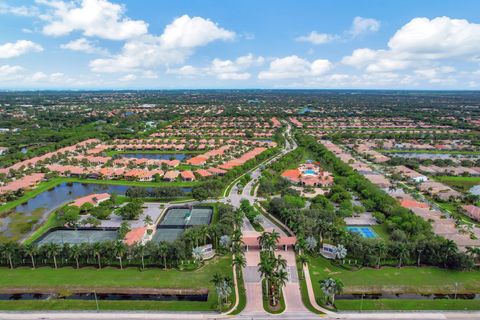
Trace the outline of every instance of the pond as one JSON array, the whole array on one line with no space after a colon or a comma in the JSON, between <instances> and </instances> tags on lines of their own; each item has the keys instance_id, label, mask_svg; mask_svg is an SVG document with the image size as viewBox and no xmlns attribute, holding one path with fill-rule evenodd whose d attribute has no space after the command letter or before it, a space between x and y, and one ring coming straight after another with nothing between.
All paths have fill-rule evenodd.
<instances>
[{"instance_id":1,"label":"pond","mask_svg":"<svg viewBox=\"0 0 480 320\"><path fill-rule=\"evenodd\" d=\"M475 185L477 186L473 186L469 191L471 194L476 195L480 195L480 185Z\"/></svg>"},{"instance_id":2,"label":"pond","mask_svg":"<svg viewBox=\"0 0 480 320\"><path fill-rule=\"evenodd\" d=\"M208 293L204 294L136 294L114 293L92 293L75 293L65 296L60 297L56 294L52 293L26 293L4 294L0 294L0 300L47 300L56 299L79 300L96 300L94 299L103 300L128 301L202 301L208 301Z\"/></svg>"},{"instance_id":3,"label":"pond","mask_svg":"<svg viewBox=\"0 0 480 320\"><path fill-rule=\"evenodd\" d=\"M478 158L478 156L467 155L455 154L446 154L424 153L387 153L388 156L393 157L411 158L424 159L429 159L433 160L438 159L459 159L474 158Z\"/></svg>"},{"instance_id":4,"label":"pond","mask_svg":"<svg viewBox=\"0 0 480 320\"><path fill-rule=\"evenodd\" d=\"M118 155L123 158L125 158L149 159L150 160L169 160L173 159L177 160L182 161L192 158L192 154L182 153L123 153Z\"/></svg>"},{"instance_id":5,"label":"pond","mask_svg":"<svg viewBox=\"0 0 480 320\"><path fill-rule=\"evenodd\" d=\"M45 213L49 213L62 205L81 197L97 193L115 193L119 195L125 195L126 191L132 186L85 183L73 182L75 183L63 183L53 188L38 195L24 203L18 206L14 210L15 212L26 213L30 213L36 210L44 210ZM183 192L187 193L191 192L191 188L181 188ZM152 188L145 188L151 190Z\"/></svg>"}]
</instances>

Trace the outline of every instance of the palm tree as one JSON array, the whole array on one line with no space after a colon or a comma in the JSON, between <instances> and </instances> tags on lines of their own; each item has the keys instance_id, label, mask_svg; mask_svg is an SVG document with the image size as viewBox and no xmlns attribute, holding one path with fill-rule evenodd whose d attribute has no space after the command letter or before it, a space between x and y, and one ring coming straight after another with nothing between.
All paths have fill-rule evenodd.
<instances>
[{"instance_id":1,"label":"palm tree","mask_svg":"<svg viewBox=\"0 0 480 320\"><path fill-rule=\"evenodd\" d=\"M402 262L407 259L408 259L409 255L409 251L405 243L398 243L395 249L396 253L396 255L399 261L398 265L399 269L402 265Z\"/></svg>"},{"instance_id":2,"label":"palm tree","mask_svg":"<svg viewBox=\"0 0 480 320\"><path fill-rule=\"evenodd\" d=\"M163 259L163 263L165 271L167 268L166 258L168 253L168 250L169 248L167 243L162 241L159 245L158 248L158 253Z\"/></svg>"},{"instance_id":3,"label":"palm tree","mask_svg":"<svg viewBox=\"0 0 480 320\"><path fill-rule=\"evenodd\" d=\"M342 244L338 244L337 246L336 255L335 253L335 258L343 261L343 260L347 255L347 250Z\"/></svg>"},{"instance_id":4,"label":"palm tree","mask_svg":"<svg viewBox=\"0 0 480 320\"><path fill-rule=\"evenodd\" d=\"M374 251L377 257L377 261L376 266L378 268L380 268L381 259L384 258L387 252L387 246L386 246L384 241L380 240L376 242L374 246Z\"/></svg>"},{"instance_id":5,"label":"palm tree","mask_svg":"<svg viewBox=\"0 0 480 320\"><path fill-rule=\"evenodd\" d=\"M76 244L70 247L70 257L74 259L75 259L76 263L76 268L79 269L79 259L82 253L82 248Z\"/></svg>"},{"instance_id":6,"label":"palm tree","mask_svg":"<svg viewBox=\"0 0 480 320\"><path fill-rule=\"evenodd\" d=\"M241 274L242 270L242 268L246 267L246 259L244 255L242 254L235 254L234 258L232 262L233 266L237 268L238 269L240 274Z\"/></svg>"},{"instance_id":7,"label":"palm tree","mask_svg":"<svg viewBox=\"0 0 480 320\"><path fill-rule=\"evenodd\" d=\"M258 270L260 273L262 277L266 279L265 284L265 292L268 292L268 281L273 271L274 267L272 263L271 259L269 259L267 255L263 254L261 254L261 258L259 263L258 266Z\"/></svg>"},{"instance_id":8,"label":"palm tree","mask_svg":"<svg viewBox=\"0 0 480 320\"><path fill-rule=\"evenodd\" d=\"M151 225L152 225L153 221L151 217L148 215L146 215L143 221L144 221L144 226L147 227Z\"/></svg>"},{"instance_id":9,"label":"palm tree","mask_svg":"<svg viewBox=\"0 0 480 320\"><path fill-rule=\"evenodd\" d=\"M273 274L271 284L272 282L272 305L276 307L277 301L276 297L280 298L280 294L283 288L288 280L288 274L284 269L280 269Z\"/></svg>"},{"instance_id":10,"label":"palm tree","mask_svg":"<svg viewBox=\"0 0 480 320\"><path fill-rule=\"evenodd\" d=\"M59 253L61 248L60 247L58 244L54 243L51 243L46 245L46 251L47 257L52 258L53 258L54 264L55 269L57 269L57 262L56 258Z\"/></svg>"},{"instance_id":11,"label":"palm tree","mask_svg":"<svg viewBox=\"0 0 480 320\"><path fill-rule=\"evenodd\" d=\"M123 265L122 260L125 255L127 251L127 248L123 241L117 241L114 246L113 248L113 252L115 256L119 259L120 267L120 269L123 269Z\"/></svg>"},{"instance_id":12,"label":"palm tree","mask_svg":"<svg viewBox=\"0 0 480 320\"><path fill-rule=\"evenodd\" d=\"M32 265L32 268L35 269L35 261L34 257L38 254L38 248L36 245L32 244L28 244L24 246L24 252L30 257Z\"/></svg>"},{"instance_id":13,"label":"palm tree","mask_svg":"<svg viewBox=\"0 0 480 320\"><path fill-rule=\"evenodd\" d=\"M99 269L101 269L101 256L103 249L103 247L101 243L97 242L95 243L94 243L92 248L93 254L93 256L97 258L98 264Z\"/></svg>"},{"instance_id":14,"label":"palm tree","mask_svg":"<svg viewBox=\"0 0 480 320\"><path fill-rule=\"evenodd\" d=\"M303 280L305 276L304 270L304 266L308 264L309 260L307 256L303 254L299 254L297 258L299 263L301 264L301 275Z\"/></svg>"},{"instance_id":15,"label":"palm tree","mask_svg":"<svg viewBox=\"0 0 480 320\"><path fill-rule=\"evenodd\" d=\"M3 252L4 256L6 256L9 262L10 268L12 269L14 268L13 261L14 257L18 252L18 244L14 242L9 242L5 244L3 248Z\"/></svg>"},{"instance_id":16,"label":"palm tree","mask_svg":"<svg viewBox=\"0 0 480 320\"><path fill-rule=\"evenodd\" d=\"M441 245L440 249L444 254L444 268L448 267L447 266L447 263L452 254L456 253L457 251L457 247L456 243L452 240L450 240L446 239Z\"/></svg>"},{"instance_id":17,"label":"palm tree","mask_svg":"<svg viewBox=\"0 0 480 320\"><path fill-rule=\"evenodd\" d=\"M344 286L342 281L338 279L331 278L327 278L320 281L320 284L322 291L327 298L327 302L330 301L332 306L334 306L335 296L337 294L341 293L343 289Z\"/></svg>"},{"instance_id":18,"label":"palm tree","mask_svg":"<svg viewBox=\"0 0 480 320\"><path fill-rule=\"evenodd\" d=\"M201 248L197 247L195 247L192 251L192 255L194 259L197 264L201 262L203 259L203 252Z\"/></svg>"}]
</instances>

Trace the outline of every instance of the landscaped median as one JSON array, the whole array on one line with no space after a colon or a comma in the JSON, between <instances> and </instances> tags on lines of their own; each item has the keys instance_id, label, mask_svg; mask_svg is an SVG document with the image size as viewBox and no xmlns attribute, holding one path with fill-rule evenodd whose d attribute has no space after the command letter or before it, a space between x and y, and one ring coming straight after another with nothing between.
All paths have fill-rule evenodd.
<instances>
[{"instance_id":1,"label":"landscaped median","mask_svg":"<svg viewBox=\"0 0 480 320\"><path fill-rule=\"evenodd\" d=\"M448 270L435 267L404 267L400 268L390 267L383 267L379 269L367 267L354 271L333 263L322 257L309 257L309 266L311 281L315 295L315 299L319 305L325 306L325 297L320 286L320 281L330 277L341 280L344 285L342 295L355 295L343 300L340 294L335 299L335 305L338 311L347 310L480 310L480 300L465 299L464 294L480 293L480 279L478 271L462 271ZM387 294L389 298L369 299L369 294ZM443 294L450 295L448 299L432 299L435 294L439 297ZM391 295L399 294L399 298L392 299ZM402 298L402 294L410 294ZM419 298L412 298L417 294ZM454 299L456 294L458 299Z\"/></svg>"},{"instance_id":2,"label":"landscaped median","mask_svg":"<svg viewBox=\"0 0 480 320\"><path fill-rule=\"evenodd\" d=\"M132 300L126 301L98 300L99 310L162 310L185 311L217 311L217 296L212 279L215 274L223 274L228 273L228 277L233 277L232 268L232 260L230 256L222 256L206 262L205 265L194 271L181 271L174 269L148 268L142 271L134 267L122 269L112 268L104 268L100 270L92 267L77 269L66 267L56 269L49 267L34 269L23 267L14 269L0 268L0 292L10 292L14 289L17 291L41 293L56 293L60 295L68 295L74 291L79 291L88 293L99 292L131 291L136 293L153 289L187 289L191 292L208 290L208 301L190 301L186 300L158 301ZM10 300L0 301L0 310L93 310L97 308L95 300L78 300L57 298L48 300ZM235 302L235 294L230 298L232 306Z\"/></svg>"}]
</instances>

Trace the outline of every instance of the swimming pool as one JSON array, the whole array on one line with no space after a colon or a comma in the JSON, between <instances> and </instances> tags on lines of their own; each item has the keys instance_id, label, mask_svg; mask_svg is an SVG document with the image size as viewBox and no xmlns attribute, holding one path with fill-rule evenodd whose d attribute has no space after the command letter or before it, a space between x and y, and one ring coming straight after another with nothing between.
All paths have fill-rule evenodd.
<instances>
[{"instance_id":1,"label":"swimming pool","mask_svg":"<svg viewBox=\"0 0 480 320\"><path fill-rule=\"evenodd\" d=\"M308 169L304 171L304 174L309 175L314 175L315 173L315 171L311 169Z\"/></svg>"},{"instance_id":2,"label":"swimming pool","mask_svg":"<svg viewBox=\"0 0 480 320\"><path fill-rule=\"evenodd\" d=\"M376 238L377 236L376 234L371 227L365 226L350 226L346 227L346 229L351 232L360 234L362 237L367 238Z\"/></svg>"}]
</instances>

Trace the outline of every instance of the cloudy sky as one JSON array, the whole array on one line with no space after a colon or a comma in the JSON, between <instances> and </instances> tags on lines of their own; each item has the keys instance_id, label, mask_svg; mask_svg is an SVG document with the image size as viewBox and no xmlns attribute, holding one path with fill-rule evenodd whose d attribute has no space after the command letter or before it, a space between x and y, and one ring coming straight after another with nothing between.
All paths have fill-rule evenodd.
<instances>
[{"instance_id":1,"label":"cloudy sky","mask_svg":"<svg viewBox=\"0 0 480 320\"><path fill-rule=\"evenodd\" d=\"M400 0L396 1L374 0L327 1L245 0L230 1L188 0L163 1L153 0L0 0L0 89L31 89L222 88L328 88L455 89L480 90L480 0Z\"/></svg>"}]
</instances>

